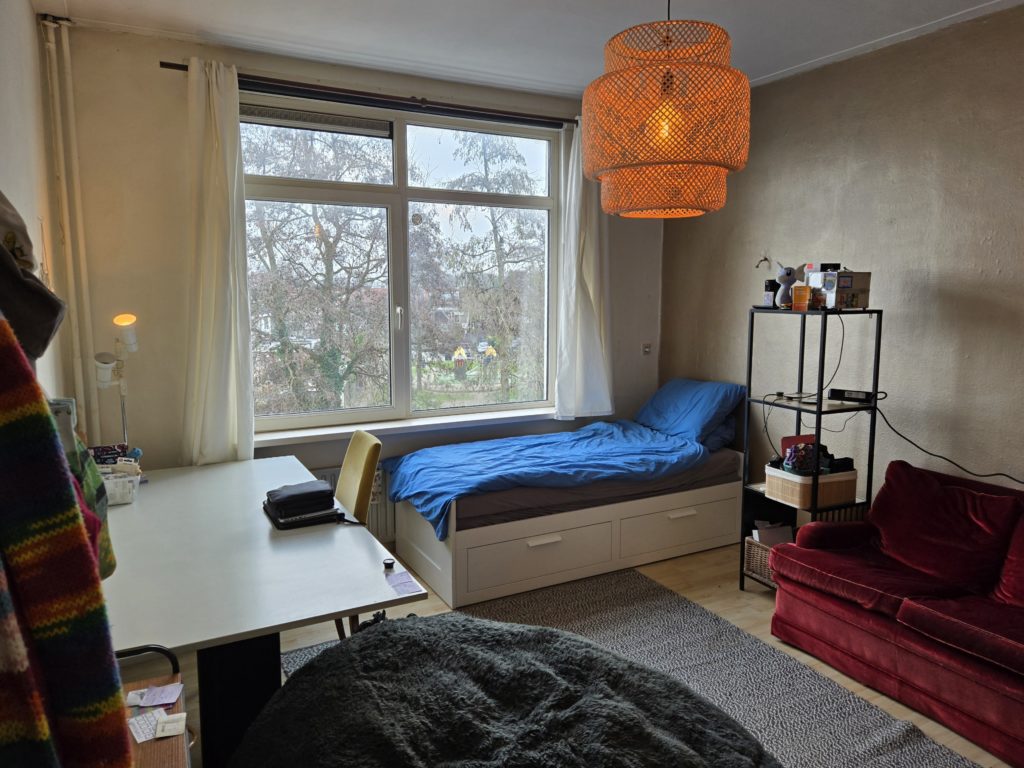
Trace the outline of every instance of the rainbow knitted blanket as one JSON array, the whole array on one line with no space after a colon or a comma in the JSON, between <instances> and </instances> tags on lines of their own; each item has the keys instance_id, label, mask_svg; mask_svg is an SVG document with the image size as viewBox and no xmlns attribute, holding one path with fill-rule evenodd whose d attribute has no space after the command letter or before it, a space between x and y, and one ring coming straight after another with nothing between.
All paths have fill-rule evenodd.
<instances>
[{"instance_id":1,"label":"rainbow knitted blanket","mask_svg":"<svg viewBox=\"0 0 1024 768\"><path fill-rule=\"evenodd\" d=\"M92 555L64 453L42 391L7 321L0 315L0 766L111 768L131 765L124 706L96 562Z\"/></svg>"}]
</instances>

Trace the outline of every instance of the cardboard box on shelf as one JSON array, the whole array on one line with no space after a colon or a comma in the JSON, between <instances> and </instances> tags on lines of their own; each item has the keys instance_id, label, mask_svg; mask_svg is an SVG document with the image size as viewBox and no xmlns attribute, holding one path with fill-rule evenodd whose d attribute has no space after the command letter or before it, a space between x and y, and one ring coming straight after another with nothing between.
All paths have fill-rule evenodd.
<instances>
[{"instance_id":1,"label":"cardboard box on shelf","mask_svg":"<svg viewBox=\"0 0 1024 768\"><path fill-rule=\"evenodd\" d=\"M869 307L871 272L844 271L829 271L813 272L808 275L808 285L815 291L821 291L825 297L825 309L863 309Z\"/></svg>"}]
</instances>

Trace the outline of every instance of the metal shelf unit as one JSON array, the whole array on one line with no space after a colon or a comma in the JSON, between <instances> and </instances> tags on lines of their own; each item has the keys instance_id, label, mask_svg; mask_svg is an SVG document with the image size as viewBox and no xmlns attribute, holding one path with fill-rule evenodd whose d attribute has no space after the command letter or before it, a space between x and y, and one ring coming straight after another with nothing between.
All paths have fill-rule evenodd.
<instances>
[{"instance_id":1,"label":"metal shelf unit","mask_svg":"<svg viewBox=\"0 0 1024 768\"><path fill-rule=\"evenodd\" d=\"M802 434L801 418L806 414L814 417L814 439L812 464L817 469L823 417L839 414L868 413L870 419L864 500L837 505L818 507L819 471L815 470L812 481L811 502L807 511L812 521L826 516L830 519L861 519L872 497L874 452L876 430L880 351L883 313L881 309L796 311L754 307L749 312L746 376L746 404L744 412L744 431L743 488L741 521L739 586L742 591L747 577L771 586L764 578L745 568L745 538L751 535L755 518L796 525L797 509L765 497L763 484L750 482L750 453L751 447L750 412L753 405L767 406L795 412L795 434ZM760 315L784 316L788 318L799 318L799 342L797 356L797 392L804 392L804 370L808 321L820 323L815 389L816 396L809 400L783 400L752 396L752 380L755 320ZM825 392L825 354L827 347L829 319L839 317L871 317L875 319L875 326L871 391L873 396L869 404L829 401Z\"/></svg>"}]
</instances>

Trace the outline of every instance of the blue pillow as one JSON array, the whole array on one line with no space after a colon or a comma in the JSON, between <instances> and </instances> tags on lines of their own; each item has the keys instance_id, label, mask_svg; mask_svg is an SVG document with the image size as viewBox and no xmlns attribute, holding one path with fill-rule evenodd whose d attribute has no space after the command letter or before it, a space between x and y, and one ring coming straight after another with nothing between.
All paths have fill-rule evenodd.
<instances>
[{"instance_id":1,"label":"blue pillow","mask_svg":"<svg viewBox=\"0 0 1024 768\"><path fill-rule=\"evenodd\" d=\"M705 447L712 452L717 451L731 444L735 437L735 419L728 417L719 426L712 430L710 434L702 441Z\"/></svg>"},{"instance_id":2,"label":"blue pillow","mask_svg":"<svg viewBox=\"0 0 1024 768\"><path fill-rule=\"evenodd\" d=\"M635 421L652 429L674 436L703 442L711 433L736 407L745 395L745 387L727 382L709 382L684 379L673 379L661 387L636 414Z\"/></svg>"}]
</instances>

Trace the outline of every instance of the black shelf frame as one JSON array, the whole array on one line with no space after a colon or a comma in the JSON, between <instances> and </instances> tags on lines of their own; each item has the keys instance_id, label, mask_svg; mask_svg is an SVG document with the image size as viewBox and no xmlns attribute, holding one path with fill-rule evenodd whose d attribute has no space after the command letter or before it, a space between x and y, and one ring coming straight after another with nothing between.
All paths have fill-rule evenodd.
<instances>
[{"instance_id":1,"label":"black shelf frame","mask_svg":"<svg viewBox=\"0 0 1024 768\"><path fill-rule=\"evenodd\" d=\"M754 517L747 512L751 506L777 505L786 506L768 499L763 490L751 487L750 472L750 414L752 405L769 406L795 412L795 434L802 434L802 418L805 413L814 417L814 443L812 451L812 464L815 468L812 478L810 512L812 519L826 512L851 506L851 502L818 508L819 477L818 463L823 417L835 414L849 414L863 411L868 413L870 418L865 486L865 504L869 504L872 497L874 454L876 433L879 372L883 309L795 311L753 306L749 311L746 371L746 399L744 413L744 443L739 586L742 591L745 586L745 539L752 531ZM788 400L780 398L753 397L751 388L753 366L755 319L761 314L799 318L800 329L797 359L797 393L804 392L804 369L807 349L806 336L809 318L820 322L815 393L813 400ZM871 317L875 319L875 328L871 385L872 398L870 403L839 403L827 400L825 391L825 354L827 347L829 318L838 317ZM794 519L796 510L790 506Z\"/></svg>"},{"instance_id":2,"label":"black shelf frame","mask_svg":"<svg viewBox=\"0 0 1024 768\"><path fill-rule=\"evenodd\" d=\"M855 505L867 503L865 499L858 498L854 501L831 505L819 506L813 511L817 514L820 514L850 507ZM756 487L759 484L745 484L743 487L744 492L753 494L765 497L765 489Z\"/></svg>"},{"instance_id":3,"label":"black shelf frame","mask_svg":"<svg viewBox=\"0 0 1024 768\"><path fill-rule=\"evenodd\" d=\"M834 401L816 402L812 404L805 401L788 400L784 398L776 399L755 398L751 397L747 401L753 404L762 404L787 410L793 410L808 414L816 414L820 408L822 415L841 413L850 413L860 411L869 411L874 409L874 404L850 403L841 403Z\"/></svg>"}]
</instances>

